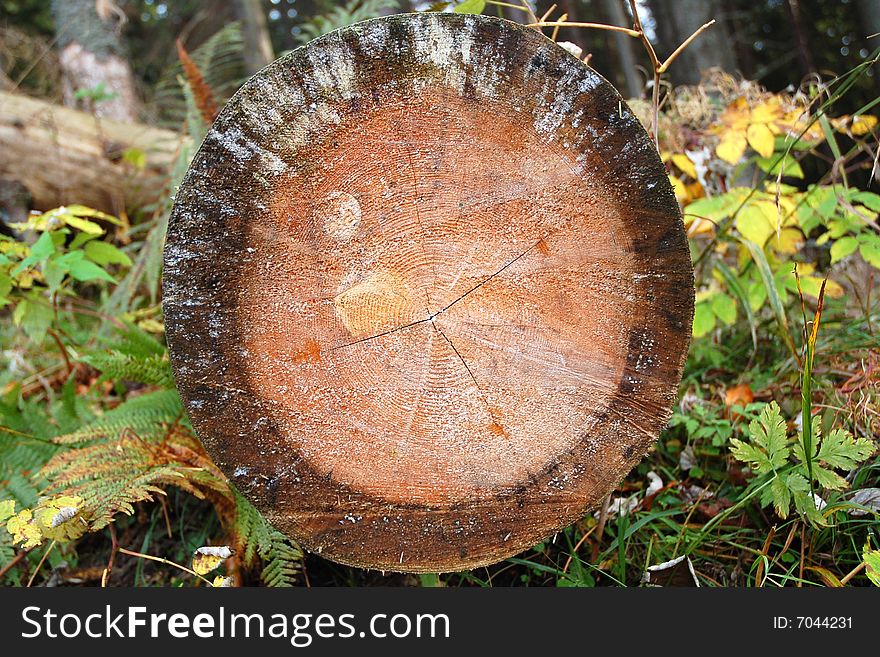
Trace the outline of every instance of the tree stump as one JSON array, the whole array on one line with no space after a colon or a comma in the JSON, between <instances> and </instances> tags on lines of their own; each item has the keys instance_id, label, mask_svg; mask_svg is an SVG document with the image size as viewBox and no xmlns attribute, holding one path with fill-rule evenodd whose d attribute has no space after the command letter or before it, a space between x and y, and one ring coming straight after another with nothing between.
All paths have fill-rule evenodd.
<instances>
[{"instance_id":1,"label":"tree stump","mask_svg":"<svg viewBox=\"0 0 880 657\"><path fill-rule=\"evenodd\" d=\"M440 572L477 567L516 554L571 523L604 498L656 440L675 398L690 335L693 307L693 273L679 209L656 149L638 120L605 79L533 29L495 18L431 13L387 17L357 24L323 37L273 63L247 82L222 111L196 157L176 199L166 244L164 301L167 335L179 387L194 426L218 465L273 524L319 554L342 563L391 571Z\"/></svg>"}]
</instances>

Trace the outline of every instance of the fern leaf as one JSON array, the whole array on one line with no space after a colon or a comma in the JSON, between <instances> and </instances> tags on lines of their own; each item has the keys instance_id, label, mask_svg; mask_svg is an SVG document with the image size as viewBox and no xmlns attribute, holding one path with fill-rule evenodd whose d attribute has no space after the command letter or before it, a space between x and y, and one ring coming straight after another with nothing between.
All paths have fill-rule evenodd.
<instances>
[{"instance_id":1,"label":"fern leaf","mask_svg":"<svg viewBox=\"0 0 880 657\"><path fill-rule=\"evenodd\" d=\"M79 443L93 440L113 438L121 435L123 431L130 430L144 438L153 438L161 436L167 426L181 419L183 415L183 407L176 389L156 391L133 397L96 420L75 431L55 438L55 442L61 444Z\"/></svg>"},{"instance_id":2,"label":"fern leaf","mask_svg":"<svg viewBox=\"0 0 880 657\"><path fill-rule=\"evenodd\" d=\"M102 373L101 380L122 381L136 382L168 388L174 387L174 380L170 362L164 355L134 356L118 351L113 351L104 353L93 353L81 359Z\"/></svg>"}]
</instances>

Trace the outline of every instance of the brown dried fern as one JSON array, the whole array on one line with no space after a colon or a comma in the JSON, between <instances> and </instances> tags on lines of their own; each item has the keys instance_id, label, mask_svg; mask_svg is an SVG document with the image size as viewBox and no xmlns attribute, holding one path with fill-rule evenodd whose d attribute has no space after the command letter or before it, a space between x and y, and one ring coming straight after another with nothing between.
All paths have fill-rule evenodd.
<instances>
[{"instance_id":1,"label":"brown dried fern","mask_svg":"<svg viewBox=\"0 0 880 657\"><path fill-rule=\"evenodd\" d=\"M212 90L205 80L203 74L184 48L179 38L176 44L184 74L202 118L207 125L212 124L218 113L219 109Z\"/></svg>"}]
</instances>

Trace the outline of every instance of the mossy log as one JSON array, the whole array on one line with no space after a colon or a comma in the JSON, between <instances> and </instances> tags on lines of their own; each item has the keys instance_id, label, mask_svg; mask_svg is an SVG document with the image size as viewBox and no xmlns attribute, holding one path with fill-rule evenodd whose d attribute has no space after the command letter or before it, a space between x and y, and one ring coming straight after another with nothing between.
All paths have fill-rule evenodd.
<instances>
[{"instance_id":1,"label":"mossy log","mask_svg":"<svg viewBox=\"0 0 880 657\"><path fill-rule=\"evenodd\" d=\"M157 203L169 193L169 176L180 147L188 139L179 133L149 126L97 118L93 115L18 94L0 92L0 177L17 181L26 188L36 209L45 210L65 204L78 203L111 213ZM144 156L126 158L126 152Z\"/></svg>"},{"instance_id":2,"label":"mossy log","mask_svg":"<svg viewBox=\"0 0 880 657\"><path fill-rule=\"evenodd\" d=\"M414 14L367 21L327 35L271 64L248 82L224 108L195 158L177 197L166 243L164 301L167 334L177 381L195 427L219 466L270 521L314 551L346 564L395 571L452 572L494 562L531 546L576 520L605 497L648 450L669 417L686 356L693 310L693 274L680 212L658 153L638 120L607 81L540 33L500 19L450 14Z\"/></svg>"}]
</instances>

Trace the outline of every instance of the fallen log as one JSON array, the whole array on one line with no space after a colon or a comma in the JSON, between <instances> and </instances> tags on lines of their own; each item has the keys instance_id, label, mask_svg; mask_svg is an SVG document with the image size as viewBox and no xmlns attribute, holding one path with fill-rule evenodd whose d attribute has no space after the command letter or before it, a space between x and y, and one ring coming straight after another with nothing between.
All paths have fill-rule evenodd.
<instances>
[{"instance_id":1,"label":"fallen log","mask_svg":"<svg viewBox=\"0 0 880 657\"><path fill-rule=\"evenodd\" d=\"M180 133L144 125L97 119L93 115L18 94L0 92L0 179L18 182L28 190L34 208L44 210L70 203L78 203L116 214L122 209L134 209L159 201L168 191L169 173L184 138Z\"/></svg>"},{"instance_id":2,"label":"fallen log","mask_svg":"<svg viewBox=\"0 0 880 657\"><path fill-rule=\"evenodd\" d=\"M674 403L690 335L694 296L693 274L680 212L658 153L641 124L606 80L535 30L495 18L446 14L414 14L366 21L321 38L270 65L247 83L221 112L180 188L166 240L164 298L167 335L178 385L196 429L219 466L270 521L317 553L347 564L393 571L442 572L492 563L531 546L578 519L610 492L656 440Z\"/></svg>"}]
</instances>

